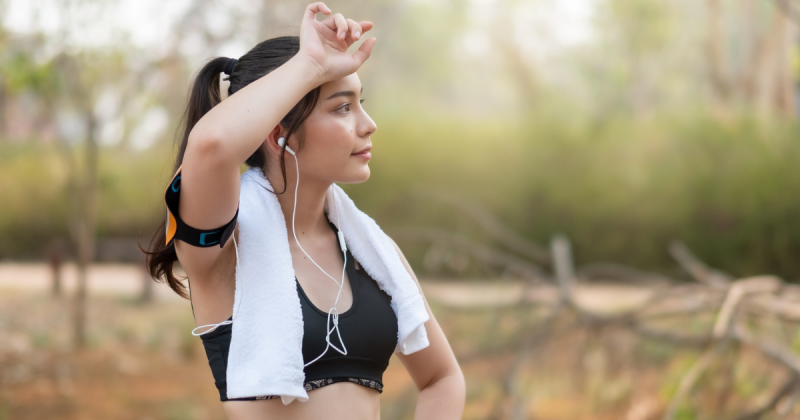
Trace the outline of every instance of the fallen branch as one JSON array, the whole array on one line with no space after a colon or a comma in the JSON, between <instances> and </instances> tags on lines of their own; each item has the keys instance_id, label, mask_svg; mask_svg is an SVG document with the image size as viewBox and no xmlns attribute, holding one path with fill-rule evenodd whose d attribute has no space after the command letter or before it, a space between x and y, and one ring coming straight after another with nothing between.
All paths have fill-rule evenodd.
<instances>
[{"instance_id":1,"label":"fallen branch","mask_svg":"<svg viewBox=\"0 0 800 420\"><path fill-rule=\"evenodd\" d=\"M717 318L712 334L716 338L721 338L726 334L729 327L732 316L737 306L745 294L764 292L774 292L780 289L782 282L780 279L774 276L760 276L736 281L730 288Z\"/></svg>"},{"instance_id":2,"label":"fallen branch","mask_svg":"<svg viewBox=\"0 0 800 420\"><path fill-rule=\"evenodd\" d=\"M586 331L596 331L610 327L625 329L645 339L656 340L685 348L705 349L702 354L684 375L663 416L664 420L672 420L702 374L728 345L735 343L755 349L790 373L790 379L768 401L755 411L743 415L736 420L756 420L779 405L788 405L785 411L792 411L800 390L800 358L789 346L770 338L753 335L741 325L741 319L753 312L770 315L782 320L800 321L800 287L786 284L776 276L759 276L737 280L699 260L682 242L671 243L668 250L678 263L697 283L680 284L668 278L616 264L602 264L576 269L569 240L566 236L554 236L549 254L551 273L547 273L535 263L508 252L478 243L464 236L434 228L406 228L392 236L427 241L456 248L483 262L506 269L513 267L530 280L512 307L547 304L553 310L539 323L523 326L510 341L469 355L466 359L477 359L499 354L510 356L509 347L516 350L508 369L502 375L506 395L515 407L521 408L525 403L516 387L518 371L532 349L544 342L551 344L562 318L575 316L574 326ZM598 300L587 301L576 281L590 276L623 279L629 284L640 278L648 278L659 286L643 291L635 291L627 293L628 303L623 313L598 309ZM657 319L693 315L708 312L709 332L694 335L654 328L648 324ZM517 251L524 249L520 238L508 233L495 218L483 225L504 245L511 243ZM535 302L531 301L532 290L539 294ZM482 218L479 210L472 210L472 216ZM550 285L536 284L541 280L550 280ZM517 252L533 259L527 252ZM553 283L559 288L557 295Z\"/></svg>"},{"instance_id":3,"label":"fallen branch","mask_svg":"<svg viewBox=\"0 0 800 420\"><path fill-rule=\"evenodd\" d=\"M651 286L673 284L678 283L673 279L662 275L641 270L621 264L613 263L595 263L580 267L577 271L577 277L608 280L615 280L639 285L644 284L653 285Z\"/></svg>"},{"instance_id":4,"label":"fallen branch","mask_svg":"<svg viewBox=\"0 0 800 420\"><path fill-rule=\"evenodd\" d=\"M551 255L547 249L521 236L501 223L495 216L482 205L466 198L447 191L416 190L411 194L428 200L433 199L452 206L458 209L473 220L493 238L514 252L544 265L549 265L551 261Z\"/></svg>"},{"instance_id":5,"label":"fallen branch","mask_svg":"<svg viewBox=\"0 0 800 420\"><path fill-rule=\"evenodd\" d=\"M783 365L789 369L795 374L800 375L800 358L789 348L781 343L765 337L756 337L752 335L743 327L739 325L734 325L732 336L741 342L750 346L758 350L766 356Z\"/></svg>"},{"instance_id":6,"label":"fallen branch","mask_svg":"<svg viewBox=\"0 0 800 420\"><path fill-rule=\"evenodd\" d=\"M396 240L410 239L415 240L425 240L460 249L470 254L475 258L489 264L502 267L513 266L518 267L520 271L526 273L526 277L531 280L550 280L550 278L540 267L533 263L509 253L479 243L459 234L448 232L438 228L416 227L409 227L392 233L392 237Z\"/></svg>"},{"instance_id":7,"label":"fallen branch","mask_svg":"<svg viewBox=\"0 0 800 420\"><path fill-rule=\"evenodd\" d=\"M727 288L732 279L726 274L720 271L711 268L694 256L690 251L686 245L679 241L673 241L669 246L669 251L683 269L689 273L696 281L718 289L722 289Z\"/></svg>"},{"instance_id":8,"label":"fallen branch","mask_svg":"<svg viewBox=\"0 0 800 420\"><path fill-rule=\"evenodd\" d=\"M571 306L575 306L573 294L574 272L570 244L568 239L564 235L559 235L553 238L551 245L551 252L553 256L553 262L556 279L559 287L561 300L565 304Z\"/></svg>"}]
</instances>

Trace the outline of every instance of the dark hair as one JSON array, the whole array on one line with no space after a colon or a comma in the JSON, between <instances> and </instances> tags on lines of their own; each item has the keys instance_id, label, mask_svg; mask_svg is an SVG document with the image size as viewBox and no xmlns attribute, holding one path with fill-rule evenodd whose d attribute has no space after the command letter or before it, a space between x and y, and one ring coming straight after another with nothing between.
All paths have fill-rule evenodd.
<instances>
[{"instance_id":1,"label":"dark hair","mask_svg":"<svg viewBox=\"0 0 800 420\"><path fill-rule=\"evenodd\" d=\"M237 60L228 77L230 84L227 94L232 95L244 87L283 65L299 51L299 36L282 36L263 41ZM221 102L219 86L219 78L229 61L228 57L219 57L211 60L198 72L190 89L187 107L181 120L185 122L179 149L171 176L178 170L182 164L190 132L197 122L213 107ZM184 298L189 299L186 286L172 274L174 262L178 260L173 240L166 246L166 218L161 224L151 241L148 251L138 247L147 255L146 262L148 273L157 282L167 282L171 289ZM287 114L279 123L288 130L285 136L287 140L297 130L302 131L302 124L312 111L319 98L320 86L304 96ZM263 142L259 147L244 163L250 167L259 167L263 172L267 164L267 151ZM274 194L283 194L286 190L285 148L288 140L281 150L279 158L284 184L284 191ZM303 148L304 139L302 135L298 137L298 151Z\"/></svg>"}]
</instances>

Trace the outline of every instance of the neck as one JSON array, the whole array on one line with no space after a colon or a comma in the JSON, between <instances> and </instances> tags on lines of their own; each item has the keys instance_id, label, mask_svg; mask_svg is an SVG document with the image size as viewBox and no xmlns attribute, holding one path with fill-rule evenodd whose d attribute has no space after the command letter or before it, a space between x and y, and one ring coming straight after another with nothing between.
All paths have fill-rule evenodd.
<instances>
[{"instance_id":1,"label":"neck","mask_svg":"<svg viewBox=\"0 0 800 420\"><path fill-rule=\"evenodd\" d=\"M302 180L297 191L297 203L295 212L295 192L297 176L293 161L288 158L286 166L286 188L284 193L276 194L284 216L290 243L294 240L292 217L294 211L294 227L298 240L302 241L304 237L317 237L330 234L330 227L324 213L324 204L327 191L332 183L300 175ZM283 177L279 171L268 173L268 179L275 192L280 192L284 190Z\"/></svg>"}]
</instances>

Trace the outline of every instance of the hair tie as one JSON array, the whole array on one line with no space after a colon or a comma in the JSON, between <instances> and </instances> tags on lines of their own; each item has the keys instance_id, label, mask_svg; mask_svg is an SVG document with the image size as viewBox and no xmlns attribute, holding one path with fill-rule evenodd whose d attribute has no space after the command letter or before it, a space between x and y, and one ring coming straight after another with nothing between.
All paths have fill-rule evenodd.
<instances>
[{"instance_id":1,"label":"hair tie","mask_svg":"<svg viewBox=\"0 0 800 420\"><path fill-rule=\"evenodd\" d=\"M222 72L228 75L231 75L233 70L235 66L238 62L238 59L234 58L229 58L225 64Z\"/></svg>"}]
</instances>

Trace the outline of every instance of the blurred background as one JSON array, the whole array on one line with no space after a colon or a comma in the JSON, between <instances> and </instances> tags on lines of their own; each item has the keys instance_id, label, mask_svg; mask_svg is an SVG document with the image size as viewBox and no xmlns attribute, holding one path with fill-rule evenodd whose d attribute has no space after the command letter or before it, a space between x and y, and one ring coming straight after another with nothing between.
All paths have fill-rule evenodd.
<instances>
[{"instance_id":1,"label":"blurred background","mask_svg":"<svg viewBox=\"0 0 800 420\"><path fill-rule=\"evenodd\" d=\"M360 71L365 109L377 123L369 182L342 187L403 249L468 381L464 419L800 419L800 155L800 3L796 0L399 0L325 2L348 18L373 21L377 47ZM225 419L200 339L189 334L194 325L189 302L145 274L143 253L165 216L163 194L176 154L176 136L193 74L216 56L239 57L264 38L298 34L304 2L265 0L0 0L0 336L0 419ZM413 419L417 389L394 356L384 377L383 419Z\"/></svg>"}]
</instances>

